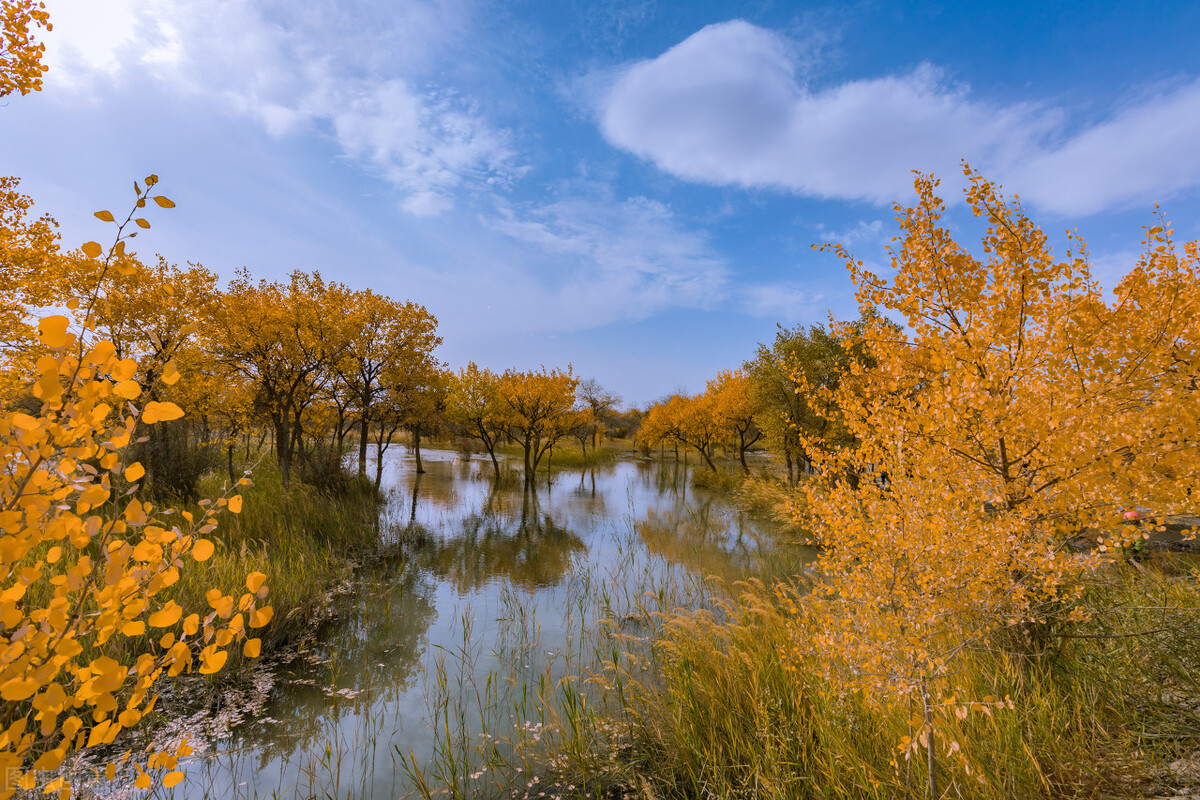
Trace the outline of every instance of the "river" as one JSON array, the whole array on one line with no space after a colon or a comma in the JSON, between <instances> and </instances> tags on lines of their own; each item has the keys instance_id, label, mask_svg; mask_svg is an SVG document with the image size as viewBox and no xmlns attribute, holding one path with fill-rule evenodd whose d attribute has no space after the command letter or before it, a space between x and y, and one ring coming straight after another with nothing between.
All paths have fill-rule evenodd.
<instances>
[{"instance_id":1,"label":"river","mask_svg":"<svg viewBox=\"0 0 1200 800\"><path fill-rule=\"evenodd\" d=\"M625 460L594 468L558 470L534 492L522 491L519 480L496 486L488 460L440 450L422 450L425 474L417 475L411 451L395 446L386 453L382 480L389 499L381 513L381 550L388 554L365 565L346 589L330 599L332 618L291 660L265 663L243 689L225 697L224 704L176 720L198 752L184 764L186 781L170 790L156 789L156 796L187 798L397 798L413 794L416 773L436 791L438 783L485 784L475 760L480 744L515 728L536 734L545 717L537 713L537 700L584 662L599 619L632 629L649 623L648 608L665 609L702 602L715 577L722 585L767 571L793 569L812 554L777 544L771 525L751 519L711 494L691 486L688 465Z\"/></svg>"}]
</instances>

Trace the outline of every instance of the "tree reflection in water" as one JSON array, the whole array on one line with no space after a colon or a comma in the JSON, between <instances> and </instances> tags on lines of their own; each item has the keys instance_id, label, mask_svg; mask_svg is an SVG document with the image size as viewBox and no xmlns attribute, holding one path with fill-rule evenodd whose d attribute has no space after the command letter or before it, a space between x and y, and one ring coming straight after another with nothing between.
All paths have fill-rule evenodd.
<instances>
[{"instance_id":1,"label":"tree reflection in water","mask_svg":"<svg viewBox=\"0 0 1200 800\"><path fill-rule=\"evenodd\" d=\"M493 488L481 510L459 519L453 529L441 534L427 530L413 531L413 557L416 562L440 578L450 581L459 592L471 592L493 582L511 581L515 585L530 590L552 586L560 582L570 569L575 554L585 552L587 548L582 539L542 508L537 491L529 489L520 492L519 513L509 505L514 502L513 493Z\"/></svg>"}]
</instances>

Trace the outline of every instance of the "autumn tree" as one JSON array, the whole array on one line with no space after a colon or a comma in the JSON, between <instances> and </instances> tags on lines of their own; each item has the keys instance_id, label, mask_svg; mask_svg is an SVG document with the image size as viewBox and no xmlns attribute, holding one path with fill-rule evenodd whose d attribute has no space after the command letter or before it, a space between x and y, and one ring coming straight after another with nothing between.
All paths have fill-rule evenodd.
<instances>
[{"instance_id":1,"label":"autumn tree","mask_svg":"<svg viewBox=\"0 0 1200 800\"><path fill-rule=\"evenodd\" d=\"M23 95L42 90L42 75L49 69L41 62L46 46L35 39L36 29L41 28L48 32L53 30L44 3L33 0L0 0L0 99L18 91Z\"/></svg>"},{"instance_id":2,"label":"autumn tree","mask_svg":"<svg viewBox=\"0 0 1200 800\"><path fill-rule=\"evenodd\" d=\"M339 284L325 282L318 273L293 272L287 283L255 281L243 270L228 284L214 322L220 334L217 355L224 363L241 372L254 384L258 403L267 415L274 433L276 456L285 486L289 482L295 455L302 441L305 409L317 399L320 389L329 378L332 365L342 358L350 341L346 311L350 306L349 291Z\"/></svg>"},{"instance_id":3,"label":"autumn tree","mask_svg":"<svg viewBox=\"0 0 1200 800\"><path fill-rule=\"evenodd\" d=\"M716 447L724 440L728 430L718 414L714 396L707 392L693 396L676 394L650 407L643 418L637 439L651 448L666 440L697 450L711 471L717 472L714 460Z\"/></svg>"},{"instance_id":4,"label":"autumn tree","mask_svg":"<svg viewBox=\"0 0 1200 800\"><path fill-rule=\"evenodd\" d=\"M446 414L461 435L479 441L488 453L493 465L495 478L499 480L501 474L496 448L507 429L506 407L499 394L500 376L469 361L467 366L450 375Z\"/></svg>"},{"instance_id":5,"label":"autumn tree","mask_svg":"<svg viewBox=\"0 0 1200 800\"><path fill-rule=\"evenodd\" d=\"M19 191L19 180L11 177L0 178L0 262L5 266L0 272L0 384L11 394L5 399L12 400L11 391L16 389L26 375L16 374L28 368L28 356L38 345L36 335L28 323L35 309L53 304L60 299L62 285L58 280L64 258L61 252L57 222L47 215L31 218L33 199Z\"/></svg>"},{"instance_id":6,"label":"autumn tree","mask_svg":"<svg viewBox=\"0 0 1200 800\"><path fill-rule=\"evenodd\" d=\"M349 345L333 365L337 383L344 387L347 413L355 413L359 431L358 471L365 475L368 447L372 426L379 422L383 413L382 404L396 402L395 398L385 399L388 390L400 388L406 375L423 373L431 368L433 351L442 341L436 333L438 320L421 305L411 302L402 303L368 290L355 292L348 314Z\"/></svg>"},{"instance_id":7,"label":"autumn tree","mask_svg":"<svg viewBox=\"0 0 1200 800\"><path fill-rule=\"evenodd\" d=\"M421 441L444 424L444 414L448 400L449 384L449 375L442 364L429 356L426 363L412 366L408 369L390 368L386 377L387 394L385 401L400 424L410 435L416 463L416 474L424 473L421 457Z\"/></svg>"},{"instance_id":8,"label":"autumn tree","mask_svg":"<svg viewBox=\"0 0 1200 800\"><path fill-rule=\"evenodd\" d=\"M155 265L144 265L128 252L117 264L118 269L96 306L96 320L116 347L118 358L133 358L143 365L136 376L143 397L153 401L170 400L189 411L191 416L150 428L147 441L135 445L135 453L147 470L146 486L160 496L169 494L193 499L200 476L208 468L210 407L196 403L200 397L193 392L185 405L173 387L179 379L178 359L186 351L190 365L204 374L210 370L210 358L200 352L196 332L210 327L219 299L216 274L194 263L183 269L160 258Z\"/></svg>"},{"instance_id":9,"label":"autumn tree","mask_svg":"<svg viewBox=\"0 0 1200 800\"><path fill-rule=\"evenodd\" d=\"M737 449L739 461L745 473L750 474L745 458L746 451L763 437L763 431L757 422L764 408L753 390L750 380L742 370L723 370L707 384L706 394L711 396L713 411L718 423L726 429Z\"/></svg>"},{"instance_id":10,"label":"autumn tree","mask_svg":"<svg viewBox=\"0 0 1200 800\"><path fill-rule=\"evenodd\" d=\"M557 369L522 372L508 370L501 376L498 386L498 394L505 410L504 414L510 435L523 445L525 483L531 485L542 458L558 439L567 435L575 420L575 397L578 381L569 365L565 372Z\"/></svg>"},{"instance_id":11,"label":"autumn tree","mask_svg":"<svg viewBox=\"0 0 1200 800\"><path fill-rule=\"evenodd\" d=\"M807 487L811 526L823 542L822 581L803 605L796 646L834 666L827 677L880 703L905 705L915 698L924 718L913 739L926 745L931 794L937 797L934 758L938 714L968 707L951 696L950 666L958 653L1002 631L1021 633L1029 650L1075 616L1086 561L1068 552L1067 544L1086 529L1108 532L1101 549L1145 535L1146 529L1123 518L1125 510L1148 505L1155 520L1191 509L1200 463L1195 444L1199 409L1195 401L1200 330L1200 250L1196 242L1177 248L1165 223L1147 228L1145 253L1108 299L1091 275L1082 241L1061 260L1019 205L1002 197L993 184L968 171L967 206L988 224L976 253L958 244L941 221L943 207L932 178L918 177L916 206L897 209L903 236L892 252L891 277L875 275L840 246L829 247L846 262L864 310L878 305L905 320L902 331L877 318L854 331L843 325L839 333L858 339L871 365L855 359L846 379L827 396L860 446L832 449L806 441L827 474L872 475L873 480L818 482Z\"/></svg>"}]
</instances>

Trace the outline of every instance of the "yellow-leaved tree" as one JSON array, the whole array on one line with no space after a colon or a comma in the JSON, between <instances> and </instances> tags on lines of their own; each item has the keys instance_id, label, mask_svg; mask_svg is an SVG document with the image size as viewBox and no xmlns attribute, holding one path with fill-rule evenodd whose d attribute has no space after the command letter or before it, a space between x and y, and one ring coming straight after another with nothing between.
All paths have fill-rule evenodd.
<instances>
[{"instance_id":1,"label":"yellow-leaved tree","mask_svg":"<svg viewBox=\"0 0 1200 800\"><path fill-rule=\"evenodd\" d=\"M246 656L257 656L260 644L249 632L271 620L262 573L251 573L239 598L212 590L206 608L184 608L168 597L182 570L198 568L215 550L209 538L221 511L239 512L242 500L233 490L214 502L202 501L200 513L157 509L136 495L145 468L128 457L130 445L150 427L179 418L184 413L176 403L150 398L140 379L153 373L162 384L173 385L180 375L156 360L169 354L140 351L140 360L121 354L97 313L116 276L133 277L139 265L124 252L132 226L150 227L138 211L152 202L164 208L174 204L156 191L156 176L134 185L137 194L132 213L119 225L109 211L96 212L100 219L117 225L115 242L106 252L96 241L85 244L71 271L87 290L73 298L70 286L58 292L67 313L28 319L30 348L11 354L18 362L0 399L0 649L0 798L10 797L17 788L38 788L40 771L57 769L74 750L113 743L122 730L135 726L154 706L160 678L195 669L206 675L220 670L237 642ZM172 786L183 778L176 761L188 752L186 743L167 751L153 752L135 764L137 787L151 786L151 771L164 772L163 785ZM56 257L56 238L39 234L0 250L0 274L18 274L10 257L29 263ZM12 192L0 195L2 219L15 219L29 199ZM39 294L17 284L3 299L10 309ZM59 776L39 788L66 796L70 789Z\"/></svg>"},{"instance_id":2,"label":"yellow-leaved tree","mask_svg":"<svg viewBox=\"0 0 1200 800\"><path fill-rule=\"evenodd\" d=\"M33 0L0 0L0 99L16 91L23 95L42 89L42 76L48 68L40 62L46 46L34 38L37 28L52 29L44 3Z\"/></svg>"},{"instance_id":3,"label":"yellow-leaved tree","mask_svg":"<svg viewBox=\"0 0 1200 800\"><path fill-rule=\"evenodd\" d=\"M1035 653L1078 617L1082 576L1090 561L1068 546L1087 530L1101 539L1100 551L1142 536L1168 515L1195 510L1194 490L1200 470L1196 395L1200 330L1200 255L1196 242L1178 248L1163 223L1146 228L1145 253L1108 299L1091 274L1084 244L1060 259L1022 208L968 168L967 205L988 224L977 252L956 243L941 220L944 207L932 178L918 176L916 206L897 209L903 235L892 251L891 278L874 274L839 245L830 248L846 261L864 311L878 306L903 320L902 330L875 316L843 329L849 348L863 354L827 399L859 446L832 449L815 440L805 443L827 480L813 482L806 494L812 526L824 545L821 580L800 607L795 646L830 666L828 679L879 704L920 709L909 747L927 749L931 797L936 795L937 721L1001 699L955 697L952 663L965 649L989 641ZM1128 520L1137 506L1152 509L1147 523ZM943 753L955 751L956 742L940 740Z\"/></svg>"},{"instance_id":4,"label":"yellow-leaved tree","mask_svg":"<svg viewBox=\"0 0 1200 800\"><path fill-rule=\"evenodd\" d=\"M532 485L541 460L551 448L577 424L582 412L576 408L576 392L578 381L569 365L565 372L559 369L522 372L508 369L500 378L496 390L508 427L509 435L523 446L525 484Z\"/></svg>"},{"instance_id":5,"label":"yellow-leaved tree","mask_svg":"<svg viewBox=\"0 0 1200 800\"><path fill-rule=\"evenodd\" d=\"M707 383L706 394L711 397L714 413L719 424L723 426L737 451L739 460L745 474L750 474L745 458L746 451L763 436L763 430L759 425L758 421L764 410L764 406L756 393L748 376L743 370L721 370L715 378Z\"/></svg>"}]
</instances>

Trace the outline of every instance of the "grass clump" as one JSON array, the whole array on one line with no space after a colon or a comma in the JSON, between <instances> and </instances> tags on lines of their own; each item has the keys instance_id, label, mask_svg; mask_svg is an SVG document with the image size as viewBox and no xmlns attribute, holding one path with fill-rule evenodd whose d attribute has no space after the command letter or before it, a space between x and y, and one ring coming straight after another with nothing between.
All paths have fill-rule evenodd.
<instances>
[{"instance_id":1,"label":"grass clump","mask_svg":"<svg viewBox=\"0 0 1200 800\"><path fill-rule=\"evenodd\" d=\"M515 715L497 720L476 755L498 773L519 776L496 787L508 797L635 796L658 798L765 798L885 800L928 797L926 752L920 741L911 741L920 710L857 691L840 691L826 678L830 665L818 655L796 656L795 604L803 600L795 585L751 581L721 599L708 598L690 610L664 597L671 592L648 585L633 609L607 606L590 649L581 647L570 666L553 679L549 667L535 685L522 690ZM1012 646L1021 637L998 637L959 656L949 677L959 700L937 709L935 759L940 796L984 800L1015 798L1114 798L1171 794L1181 779L1165 766L1200 749L1200 641L1193 635L1200 610L1200 575L1167 575L1121 563L1097 573L1085 596L1088 620L1060 630L1035 653Z\"/></svg>"},{"instance_id":2,"label":"grass clump","mask_svg":"<svg viewBox=\"0 0 1200 800\"><path fill-rule=\"evenodd\" d=\"M277 468L270 464L254 472L254 483L243 491L243 509L239 515L224 514L212 536L217 549L203 570L185 570L175 588L177 601L186 608L206 608L205 592L214 587L237 597L249 572L266 573L274 619L261 633L264 653L290 639L309 624L309 619L331 588L349 577L355 559L379 541L379 496L370 480L356 476L340 477L336 491L326 491L296 480L284 488ZM212 475L201 486L201 495L216 495L220 488Z\"/></svg>"}]
</instances>

